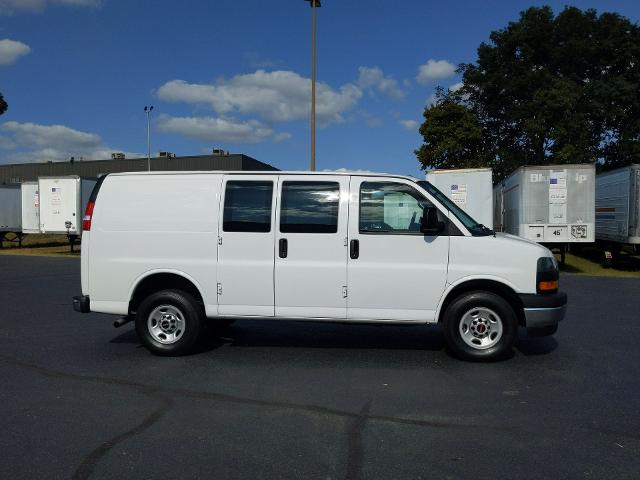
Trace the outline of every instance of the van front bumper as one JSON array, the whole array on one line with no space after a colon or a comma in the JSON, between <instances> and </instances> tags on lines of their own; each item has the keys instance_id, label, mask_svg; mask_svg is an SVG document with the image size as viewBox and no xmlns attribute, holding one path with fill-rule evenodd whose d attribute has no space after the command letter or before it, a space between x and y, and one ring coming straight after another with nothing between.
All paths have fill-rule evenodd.
<instances>
[{"instance_id":1,"label":"van front bumper","mask_svg":"<svg viewBox=\"0 0 640 480\"><path fill-rule=\"evenodd\" d=\"M525 327L535 329L535 328L556 326L565 316L567 305L567 295L563 292L556 292L558 293L541 295L537 294L523 294L519 295L524 307L524 317Z\"/></svg>"},{"instance_id":2,"label":"van front bumper","mask_svg":"<svg viewBox=\"0 0 640 480\"><path fill-rule=\"evenodd\" d=\"M73 307L75 311L82 313L86 313L90 312L90 300L89 296L81 295L83 296L73 296Z\"/></svg>"}]
</instances>

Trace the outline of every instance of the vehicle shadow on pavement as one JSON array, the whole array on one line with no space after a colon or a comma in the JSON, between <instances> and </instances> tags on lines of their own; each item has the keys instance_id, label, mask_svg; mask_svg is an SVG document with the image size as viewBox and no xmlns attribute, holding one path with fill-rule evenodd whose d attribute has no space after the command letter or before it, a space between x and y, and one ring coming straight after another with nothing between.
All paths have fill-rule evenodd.
<instances>
[{"instance_id":1,"label":"vehicle shadow on pavement","mask_svg":"<svg viewBox=\"0 0 640 480\"><path fill-rule=\"evenodd\" d=\"M374 349L425 350L436 351L444 349L444 337L439 326L416 326L368 325L291 321L264 321L242 320L216 332L226 345L234 347L271 347L341 349Z\"/></svg>"},{"instance_id":2,"label":"vehicle shadow on pavement","mask_svg":"<svg viewBox=\"0 0 640 480\"><path fill-rule=\"evenodd\" d=\"M349 324L290 321L259 321L242 319L229 326L208 329L199 347L192 353L199 354L215 350L224 346L249 348L258 347L322 349L363 349L445 351L447 355L452 356L445 347L445 340L440 326L353 325ZM521 329L514 349L525 356L547 355L557 349L558 343L554 337L531 338ZM142 348L134 328L129 328L110 340L111 344L134 344Z\"/></svg>"},{"instance_id":3,"label":"vehicle shadow on pavement","mask_svg":"<svg viewBox=\"0 0 640 480\"><path fill-rule=\"evenodd\" d=\"M445 348L444 338L440 326L424 326L362 325L292 321L259 321L242 319L227 327L209 328L197 353L214 350L225 345L233 347L266 347L342 349L365 349L418 350L439 351ZM110 343L122 344L120 343L140 344L135 329L131 328L111 339Z\"/></svg>"},{"instance_id":4,"label":"vehicle shadow on pavement","mask_svg":"<svg viewBox=\"0 0 640 480\"><path fill-rule=\"evenodd\" d=\"M541 337L528 337L524 332L520 332L518 338L515 348L521 353L526 356L546 355L554 351L559 345L557 341L553 336Z\"/></svg>"}]
</instances>

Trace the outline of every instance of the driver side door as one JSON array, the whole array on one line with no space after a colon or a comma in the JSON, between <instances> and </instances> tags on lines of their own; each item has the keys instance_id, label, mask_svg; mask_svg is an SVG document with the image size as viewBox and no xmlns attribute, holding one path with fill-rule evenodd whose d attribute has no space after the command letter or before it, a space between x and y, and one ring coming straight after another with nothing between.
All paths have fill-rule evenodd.
<instances>
[{"instance_id":1,"label":"driver side door","mask_svg":"<svg viewBox=\"0 0 640 480\"><path fill-rule=\"evenodd\" d=\"M411 182L400 179L389 179L382 177L359 177L353 176L350 185L349 233L350 249L348 263L348 318L354 320L381 320L425 322L434 321L436 307L445 288L448 262L449 238L447 230L437 235L428 236L420 232L420 224L424 209L434 205ZM439 214L446 222L446 216Z\"/></svg>"}]
</instances>

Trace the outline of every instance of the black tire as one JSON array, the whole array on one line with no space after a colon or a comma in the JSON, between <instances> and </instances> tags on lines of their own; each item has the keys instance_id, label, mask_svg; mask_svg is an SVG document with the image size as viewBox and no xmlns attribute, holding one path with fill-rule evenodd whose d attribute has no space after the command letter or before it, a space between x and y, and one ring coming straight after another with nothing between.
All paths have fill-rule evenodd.
<instances>
[{"instance_id":1,"label":"black tire","mask_svg":"<svg viewBox=\"0 0 640 480\"><path fill-rule=\"evenodd\" d=\"M463 294L455 299L448 307L444 315L444 334L447 345L453 354L462 359L472 361L495 361L504 358L511 353L514 344L517 337L518 325L516 314L508 302L501 297L493 293L484 291L476 291ZM471 314L476 309L484 309L494 313L502 328L501 336L496 336L495 344L485 347L479 345L475 347L468 344L463 338L460 325L464 317ZM471 343L477 339L473 338ZM491 329L488 334L492 334Z\"/></svg>"},{"instance_id":2,"label":"black tire","mask_svg":"<svg viewBox=\"0 0 640 480\"><path fill-rule=\"evenodd\" d=\"M188 293L178 290L163 290L150 295L141 302L136 313L135 325L138 336L144 346L154 354L162 356L178 356L187 354L192 352L200 339L205 323L205 316L202 306ZM178 311L181 324L184 328L180 331L180 336L172 343L163 343L154 337L148 324L150 315L161 306L169 306Z\"/></svg>"}]
</instances>

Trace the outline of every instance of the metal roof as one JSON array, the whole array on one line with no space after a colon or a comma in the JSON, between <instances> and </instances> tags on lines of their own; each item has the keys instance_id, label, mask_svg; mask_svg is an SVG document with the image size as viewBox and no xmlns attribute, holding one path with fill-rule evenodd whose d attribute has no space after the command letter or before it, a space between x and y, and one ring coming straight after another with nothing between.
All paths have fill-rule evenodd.
<instances>
[{"instance_id":1,"label":"metal roof","mask_svg":"<svg viewBox=\"0 0 640 480\"><path fill-rule=\"evenodd\" d=\"M35 180L40 177L49 176L78 175L82 177L96 177L101 174L131 171L147 171L147 158L94 160L36 163L12 164L0 165L0 184L15 183ZM243 154L227 154L223 155L208 155L177 157L155 157L151 159L151 170L156 171L205 171L228 170L267 170L272 171L278 169L270 165Z\"/></svg>"}]
</instances>

